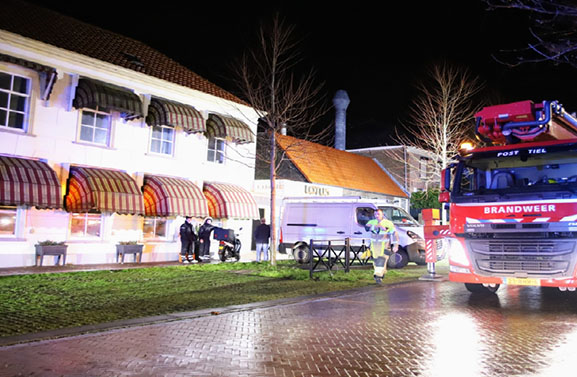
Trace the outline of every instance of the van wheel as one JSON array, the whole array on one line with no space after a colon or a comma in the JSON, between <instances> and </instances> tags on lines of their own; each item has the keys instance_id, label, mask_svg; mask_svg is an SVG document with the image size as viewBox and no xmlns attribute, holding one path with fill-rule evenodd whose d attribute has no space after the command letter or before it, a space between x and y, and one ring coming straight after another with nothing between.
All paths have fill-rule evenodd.
<instances>
[{"instance_id":1,"label":"van wheel","mask_svg":"<svg viewBox=\"0 0 577 377\"><path fill-rule=\"evenodd\" d=\"M397 252L397 256L394 255L395 253L389 257L387 264L388 267L394 269L399 269L405 267L408 263L409 260L408 255L405 249L401 247L400 246Z\"/></svg>"},{"instance_id":2,"label":"van wheel","mask_svg":"<svg viewBox=\"0 0 577 377\"><path fill-rule=\"evenodd\" d=\"M310 259L310 252L309 248L306 244L303 243L294 245L292 250L293 252L293 257L296 262L300 264L308 263Z\"/></svg>"}]
</instances>

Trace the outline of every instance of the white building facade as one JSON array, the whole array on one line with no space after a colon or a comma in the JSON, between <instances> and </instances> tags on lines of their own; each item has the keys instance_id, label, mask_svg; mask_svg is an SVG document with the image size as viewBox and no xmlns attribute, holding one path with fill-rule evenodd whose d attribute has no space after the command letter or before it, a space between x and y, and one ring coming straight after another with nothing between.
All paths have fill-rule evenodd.
<instances>
[{"instance_id":1,"label":"white building facade","mask_svg":"<svg viewBox=\"0 0 577 377\"><path fill-rule=\"evenodd\" d=\"M154 76L43 42L0 28L0 267L35 265L35 244L42 241L65 241L68 246L67 264L111 263L115 261L117 243L124 241L135 241L144 244L142 262L177 260L180 247L178 231L186 216L193 216L198 224L210 214L221 227L251 229L252 220L258 217L257 206L250 192L254 182L256 114L250 107L229 95L219 96L218 88L212 93ZM250 232L245 232L243 244L250 245Z\"/></svg>"}]
</instances>

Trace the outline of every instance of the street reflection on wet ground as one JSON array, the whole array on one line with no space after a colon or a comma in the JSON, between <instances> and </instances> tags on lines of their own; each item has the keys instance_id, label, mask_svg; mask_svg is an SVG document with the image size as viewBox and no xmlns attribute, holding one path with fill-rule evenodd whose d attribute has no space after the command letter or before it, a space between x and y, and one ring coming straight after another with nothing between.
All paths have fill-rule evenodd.
<instances>
[{"instance_id":1,"label":"street reflection on wet ground","mask_svg":"<svg viewBox=\"0 0 577 377\"><path fill-rule=\"evenodd\" d=\"M219 315L210 315L170 322L0 348L0 375L45 376L378 376L555 376L577 370L577 358L573 354L577 347L577 293L531 287L504 286L494 295L471 295L462 284L447 282L420 282L380 287L332 296L244 310L224 311Z\"/></svg>"}]
</instances>

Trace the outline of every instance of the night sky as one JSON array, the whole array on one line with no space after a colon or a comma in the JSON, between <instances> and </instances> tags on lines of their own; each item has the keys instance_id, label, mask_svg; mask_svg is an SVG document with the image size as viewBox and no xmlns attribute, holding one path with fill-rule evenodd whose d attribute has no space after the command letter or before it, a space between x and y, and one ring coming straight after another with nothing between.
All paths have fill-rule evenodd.
<instances>
[{"instance_id":1,"label":"night sky","mask_svg":"<svg viewBox=\"0 0 577 377\"><path fill-rule=\"evenodd\" d=\"M369 147L392 144L391 131L401 121L407 121L407 115L415 95L414 84L427 76L427 69L433 64L442 60L464 67L485 82L487 95L508 102L530 99L536 101L559 100L569 112L577 111L577 98L572 88L577 82L577 69L546 63L527 65L512 69L497 63L490 55L502 49L524 47L529 40L525 16L512 12L488 12L481 1L465 0L414 2L375 2L359 1L338 5L334 2L308 1L231 2L228 6L221 2L180 2L168 0L146 4L142 2L101 0L88 6L83 2L34 0L34 2L84 21L144 42L232 93L237 93L230 81L230 66L253 41L260 23L271 19L275 11L292 24L303 39L301 50L304 65L315 69L318 81L324 84L326 98L330 101L337 89L346 90L351 100L347 113L347 148ZM331 113L319 127L329 126L332 120ZM123 8L114 10L121 3Z\"/></svg>"}]
</instances>

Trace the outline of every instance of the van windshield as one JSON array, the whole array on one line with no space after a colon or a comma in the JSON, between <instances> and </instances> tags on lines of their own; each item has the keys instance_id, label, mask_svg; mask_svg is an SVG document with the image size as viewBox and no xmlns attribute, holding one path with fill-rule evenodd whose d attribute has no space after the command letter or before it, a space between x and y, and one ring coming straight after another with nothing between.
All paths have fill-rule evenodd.
<instances>
[{"instance_id":1,"label":"van windshield","mask_svg":"<svg viewBox=\"0 0 577 377\"><path fill-rule=\"evenodd\" d=\"M404 210L400 208L391 207L379 206L379 209L381 209L386 219L391 220L395 225L406 226L419 226L419 223L408 213Z\"/></svg>"},{"instance_id":2,"label":"van windshield","mask_svg":"<svg viewBox=\"0 0 577 377\"><path fill-rule=\"evenodd\" d=\"M577 157L575 152L577 148L574 144L538 148L520 147L516 149L506 150L498 149L487 152L474 153L461 161L456 169L454 189L451 195L457 202L470 201L495 201L495 196L509 200L518 200L541 199L545 196L549 197L564 198L577 196Z\"/></svg>"}]
</instances>

